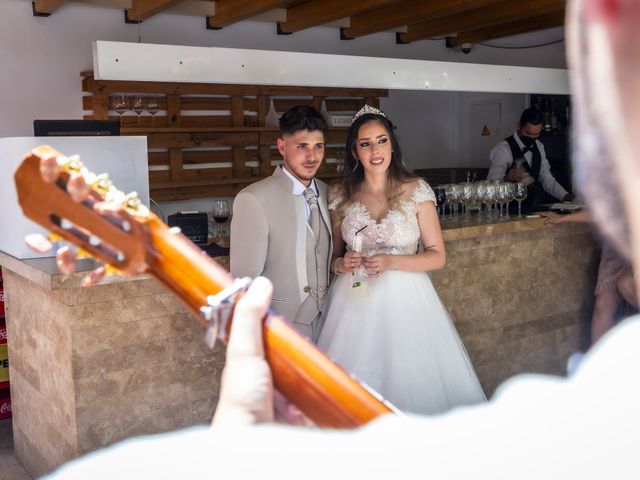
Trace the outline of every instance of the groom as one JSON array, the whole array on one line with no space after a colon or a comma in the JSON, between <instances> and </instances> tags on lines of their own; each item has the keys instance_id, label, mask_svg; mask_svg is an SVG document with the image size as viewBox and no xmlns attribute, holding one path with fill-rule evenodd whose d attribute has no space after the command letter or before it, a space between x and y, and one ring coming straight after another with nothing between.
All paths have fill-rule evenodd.
<instances>
[{"instance_id":1,"label":"groom","mask_svg":"<svg viewBox=\"0 0 640 480\"><path fill-rule=\"evenodd\" d=\"M314 178L323 160L327 125L320 113L308 106L295 106L283 114L279 121L280 131L277 146L284 163L277 167L272 175L243 189L234 200L231 227L230 269L233 277L266 276L275 284L271 308L286 318L303 334L316 342L321 328L321 312L329 282L329 264L331 256L331 226L327 203L327 184Z\"/></svg>"}]
</instances>

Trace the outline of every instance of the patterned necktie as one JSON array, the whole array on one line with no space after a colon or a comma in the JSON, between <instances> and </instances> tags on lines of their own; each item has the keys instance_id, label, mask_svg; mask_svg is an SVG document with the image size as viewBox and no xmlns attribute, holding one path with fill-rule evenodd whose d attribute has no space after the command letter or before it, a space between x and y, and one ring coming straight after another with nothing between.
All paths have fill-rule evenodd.
<instances>
[{"instance_id":1,"label":"patterned necktie","mask_svg":"<svg viewBox=\"0 0 640 480\"><path fill-rule=\"evenodd\" d=\"M310 209L310 213L309 222L310 226L315 237L316 245L317 245L319 241L320 227L320 216L317 196L314 190L310 188L304 189L304 196Z\"/></svg>"}]
</instances>

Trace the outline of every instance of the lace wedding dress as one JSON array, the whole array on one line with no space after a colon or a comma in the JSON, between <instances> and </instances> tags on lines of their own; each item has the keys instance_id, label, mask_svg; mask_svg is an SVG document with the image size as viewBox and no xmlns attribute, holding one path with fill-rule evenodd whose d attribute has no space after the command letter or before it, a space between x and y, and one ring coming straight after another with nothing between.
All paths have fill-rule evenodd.
<instances>
[{"instance_id":1,"label":"lace wedding dress","mask_svg":"<svg viewBox=\"0 0 640 480\"><path fill-rule=\"evenodd\" d=\"M434 289L427 273L389 270L377 278L357 277L348 274L337 277L331 287L324 310L325 322L318 343L319 348L358 379L373 388L402 411L426 414L438 414L459 405L477 403L486 399L465 349L446 310ZM342 235L348 248L353 245L356 233L361 230L363 254L416 254L420 233L416 215L418 203L435 200L434 192L420 179L409 200L400 202L400 207L390 210L378 224L373 220L362 203L356 202L347 209L342 225ZM332 201L329 209L335 209L341 198ZM354 287L359 279L362 285Z\"/></svg>"}]
</instances>

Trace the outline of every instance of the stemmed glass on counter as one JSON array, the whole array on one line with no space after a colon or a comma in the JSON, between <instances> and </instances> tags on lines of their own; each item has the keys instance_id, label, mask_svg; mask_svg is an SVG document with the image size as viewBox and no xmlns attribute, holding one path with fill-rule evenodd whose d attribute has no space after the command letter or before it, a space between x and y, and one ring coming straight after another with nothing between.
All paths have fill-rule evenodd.
<instances>
[{"instance_id":1,"label":"stemmed glass on counter","mask_svg":"<svg viewBox=\"0 0 640 480\"><path fill-rule=\"evenodd\" d=\"M439 185L434 187L434 191L436 199L438 211L442 219L445 215L445 211L446 195L444 185Z\"/></svg>"},{"instance_id":2,"label":"stemmed glass on counter","mask_svg":"<svg viewBox=\"0 0 640 480\"><path fill-rule=\"evenodd\" d=\"M213 201L212 210L212 217L214 222L210 224L211 234L215 243L222 246L227 246L229 232L226 223L230 216L230 210L228 201L224 199L218 199Z\"/></svg>"},{"instance_id":3,"label":"stemmed glass on counter","mask_svg":"<svg viewBox=\"0 0 640 480\"><path fill-rule=\"evenodd\" d=\"M521 208L521 203L526 199L527 195L527 186L523 183L518 182L518 183L513 184L514 194L514 198L518 203L518 217L522 217Z\"/></svg>"},{"instance_id":4,"label":"stemmed glass on counter","mask_svg":"<svg viewBox=\"0 0 640 480\"><path fill-rule=\"evenodd\" d=\"M230 215L229 205L227 200L221 199L223 200L215 200L213 203L213 216L214 220L218 223L223 223L227 221Z\"/></svg>"}]
</instances>

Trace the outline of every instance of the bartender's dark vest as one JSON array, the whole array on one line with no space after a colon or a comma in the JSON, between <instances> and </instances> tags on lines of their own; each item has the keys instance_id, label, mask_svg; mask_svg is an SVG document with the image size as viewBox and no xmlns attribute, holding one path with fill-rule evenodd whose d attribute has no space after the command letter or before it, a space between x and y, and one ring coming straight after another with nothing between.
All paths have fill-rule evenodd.
<instances>
[{"instance_id":1,"label":"bartender's dark vest","mask_svg":"<svg viewBox=\"0 0 640 480\"><path fill-rule=\"evenodd\" d=\"M515 159L522 157L530 150L532 153L532 161L530 166L526 159L523 163L523 167L537 182L540 173L541 165L541 154L535 140L531 147L527 147L521 148L517 142L514 135L513 135L505 139L510 147L513 159L509 170L515 166Z\"/></svg>"},{"instance_id":2,"label":"bartender's dark vest","mask_svg":"<svg viewBox=\"0 0 640 480\"><path fill-rule=\"evenodd\" d=\"M518 144L513 134L505 139L510 147L513 159L508 171L515 166L515 159L522 157L530 150L532 153L532 161L530 166L526 159L523 163L523 167L535 180L535 182L527 186L528 196L522 204L523 211L527 212L535 209L537 205L544 203L546 195L539 180L539 176L541 167L541 154L535 140L531 147L527 147L521 148Z\"/></svg>"}]
</instances>

